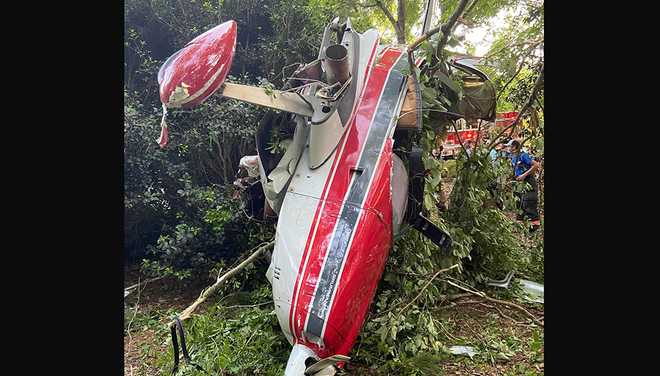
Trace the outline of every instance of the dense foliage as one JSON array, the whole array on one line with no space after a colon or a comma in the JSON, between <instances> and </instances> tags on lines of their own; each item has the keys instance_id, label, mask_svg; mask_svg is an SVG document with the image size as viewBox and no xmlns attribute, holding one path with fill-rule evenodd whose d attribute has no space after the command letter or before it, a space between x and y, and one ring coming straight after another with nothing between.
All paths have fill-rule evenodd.
<instances>
[{"instance_id":1,"label":"dense foliage","mask_svg":"<svg viewBox=\"0 0 660 376\"><path fill-rule=\"evenodd\" d=\"M174 111L169 115L170 145L162 150L157 145L161 112L156 74L163 61L196 35L230 18L238 21L238 46L228 81L279 87L298 64L316 59L323 27L335 16L351 16L354 28L361 31L372 25L386 32L383 42L397 40L391 24L380 8L364 1L296 0L153 1L132 0L125 2L125 163L125 247L128 260L142 265L144 272L183 278L204 277L233 263L240 254L273 235L274 225L250 219L231 195L231 185L240 156L255 153L253 137L263 112L257 107L213 96L193 111ZM513 191L524 189L520 184L510 182L511 166L504 160L493 165L484 144L470 158L463 153L456 161L443 162L428 156L437 135L445 136L452 131L451 122L440 121L436 113L449 106L433 76L422 74L420 80L424 87L424 130L416 142L425 149L426 183L424 205L437 225L450 233L455 244L447 255L413 229L396 240L371 311L352 355L356 362L403 374L434 374L433 369L419 366L439 360L448 344L440 340L443 323L435 313L449 295L462 292L453 285L482 290L485 277L500 278L510 270L543 282L543 231L530 235L527 228L509 217L515 208ZM233 315L214 305L206 315L195 316L190 330L195 356L207 369L228 370L233 374L277 374L283 367L288 349L269 304ZM499 33L489 55L488 72L501 95L497 110L517 110L525 103L542 67L543 3L510 0L470 1L462 20L465 25L481 25L502 10L517 9L506 28ZM241 304L260 304L271 298L262 265L244 270L222 294L247 293ZM520 126L525 130L525 144L539 159L543 157L543 101L542 94ZM423 1L406 1L405 32L408 42L414 35ZM437 211L437 198L433 196L448 173L456 177L446 212ZM441 1L444 22L457 6L458 0ZM436 37L421 46L420 52L432 59ZM399 1L382 1L391 14L396 15ZM171 354L161 354L160 363L171 362ZM449 41L448 49L462 42L458 37ZM499 183L496 192L488 189L494 181ZM504 203L504 211L495 202Z\"/></svg>"},{"instance_id":2,"label":"dense foliage","mask_svg":"<svg viewBox=\"0 0 660 376\"><path fill-rule=\"evenodd\" d=\"M240 29L235 57L228 80L232 82L258 84L268 83L281 84L297 64L313 60L318 52L319 36L328 18L316 5L303 1L194 1L188 2L131 0L125 3L125 83L124 102L125 164L125 251L130 261L144 259L145 270L161 274L165 272L183 277L202 275L223 257L234 257L272 234L273 226L251 222L231 196L229 185L233 181L240 157L255 153L254 134L264 110L241 102L212 97L196 109L189 111L173 111L167 116L170 127L170 143L166 149L160 149L155 141L158 137L161 112L156 75L164 60L199 33L229 19L236 20Z\"/></svg>"}]
</instances>

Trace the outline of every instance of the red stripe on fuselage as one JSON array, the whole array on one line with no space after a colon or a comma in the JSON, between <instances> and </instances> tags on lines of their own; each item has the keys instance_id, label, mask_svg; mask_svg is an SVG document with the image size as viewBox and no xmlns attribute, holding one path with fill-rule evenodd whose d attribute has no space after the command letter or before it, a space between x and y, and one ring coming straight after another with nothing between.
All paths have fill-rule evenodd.
<instances>
[{"instance_id":1,"label":"red stripe on fuselage","mask_svg":"<svg viewBox=\"0 0 660 376\"><path fill-rule=\"evenodd\" d=\"M303 270L306 264L306 259L309 253L310 246L318 227L319 215L324 206L323 203L326 198L327 189L334 175L339 157L343 150L348 135L354 127L351 126L343 136L334 158L332 165L325 182L321 195L312 223L312 227L307 240L305 248L302 255L298 273L294 287L291 303L289 318L289 327L296 343L299 337L299 330L294 330L293 319L293 314L297 305L298 288ZM367 80L371 73L372 69L372 63L378 46L379 38L377 38L372 47L369 59L365 68L364 80L362 89L359 95L356 107L361 103L365 90ZM354 108L348 123L351 125L355 117L356 112ZM296 326L296 328L302 328L304 324Z\"/></svg>"},{"instance_id":2,"label":"red stripe on fuselage","mask_svg":"<svg viewBox=\"0 0 660 376\"><path fill-rule=\"evenodd\" d=\"M374 295L392 245L392 211L390 186L392 163L392 139L387 137L363 206L363 211L356 225L354 237L347 254L344 266L327 320L324 340L329 352L321 354L322 357L338 354L348 355L360 331Z\"/></svg>"},{"instance_id":3,"label":"red stripe on fuselage","mask_svg":"<svg viewBox=\"0 0 660 376\"><path fill-rule=\"evenodd\" d=\"M299 277L300 288L297 297L292 319L293 327L299 341L316 350L317 346L302 339L302 333L307 317L311 300L313 296L328 248L340 211L351 181L351 168L356 166L369 130L372 120L386 81L392 67L402 52L388 47L381 55L365 85L364 92L346 135L347 139L344 149L340 157L330 186L328 187L326 201L322 211L318 216L319 223L313 243L308 248L309 256L306 268Z\"/></svg>"}]
</instances>

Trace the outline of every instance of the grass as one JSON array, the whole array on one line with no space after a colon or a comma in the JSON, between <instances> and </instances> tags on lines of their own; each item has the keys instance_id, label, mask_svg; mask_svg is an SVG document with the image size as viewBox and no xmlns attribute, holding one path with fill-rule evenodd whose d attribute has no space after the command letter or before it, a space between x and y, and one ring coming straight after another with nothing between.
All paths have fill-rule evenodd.
<instances>
[{"instance_id":1,"label":"grass","mask_svg":"<svg viewBox=\"0 0 660 376\"><path fill-rule=\"evenodd\" d=\"M442 341L446 346L457 345L473 346L479 353L472 358L444 353L422 354L409 360L420 375L543 375L543 328L534 325L514 323L511 319L521 322L526 320L525 314L500 304L499 311L492 303L479 300L472 303L469 297L437 310L436 318L443 336ZM240 288L209 305L185 323L186 336L189 352L193 361L212 374L233 375L282 375L291 348L281 332L270 299L270 288L266 281L261 287L250 292L240 292ZM166 323L181 306L168 306L169 302L160 301L153 309L150 301L141 301L136 314L135 305L127 305L125 330L130 320L130 347L128 331L125 332L126 362L125 375L144 376L169 374L173 363L171 344ZM343 374L362 375L384 375L388 373L365 365L353 365ZM182 363L178 375L204 375L204 373ZM487 292L491 296L515 298L515 293L496 290L503 293ZM527 309L536 314L542 313L542 306L525 305Z\"/></svg>"},{"instance_id":2,"label":"grass","mask_svg":"<svg viewBox=\"0 0 660 376\"><path fill-rule=\"evenodd\" d=\"M261 287L250 292L241 292L239 288L203 308L200 313L195 315L184 323L187 345L192 361L212 374L239 375L281 375L287 360L290 346L282 334L270 298L270 288L265 280ZM125 308L125 375L156 375L169 374L174 363L169 330L166 325L176 312L181 312L182 305L167 306L177 298L169 288L170 302L164 302L158 298L157 302L143 300L137 305L137 298ZM204 375L204 373L181 361L178 375Z\"/></svg>"},{"instance_id":3,"label":"grass","mask_svg":"<svg viewBox=\"0 0 660 376\"><path fill-rule=\"evenodd\" d=\"M451 361L442 365L446 374L458 374L511 375L543 375L543 328L533 325L517 324L497 311L492 309L492 305L480 302L471 304L459 304L454 307L444 311L441 315L441 320L446 322L447 331L452 335L445 338L451 344L472 346L479 352L471 359L462 355L452 355ZM499 309L508 317L523 321L524 317L517 311L500 305Z\"/></svg>"}]
</instances>

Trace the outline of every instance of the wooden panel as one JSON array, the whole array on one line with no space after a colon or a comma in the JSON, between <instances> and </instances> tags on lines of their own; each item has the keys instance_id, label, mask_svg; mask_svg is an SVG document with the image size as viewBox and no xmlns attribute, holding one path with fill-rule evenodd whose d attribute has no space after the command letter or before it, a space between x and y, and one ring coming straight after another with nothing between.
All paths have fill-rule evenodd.
<instances>
[{"instance_id":1,"label":"wooden panel","mask_svg":"<svg viewBox=\"0 0 660 376\"><path fill-rule=\"evenodd\" d=\"M398 121L397 126L400 129L415 129L416 127L417 116L416 105L416 98L413 81L412 79L409 79L407 83L407 92L399 116L401 116Z\"/></svg>"}]
</instances>

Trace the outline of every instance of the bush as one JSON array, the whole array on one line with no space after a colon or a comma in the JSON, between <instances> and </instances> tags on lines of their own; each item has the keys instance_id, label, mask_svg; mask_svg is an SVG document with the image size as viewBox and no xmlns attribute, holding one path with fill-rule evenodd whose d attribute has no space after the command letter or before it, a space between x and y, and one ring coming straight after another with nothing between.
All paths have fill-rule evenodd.
<instances>
[{"instance_id":1,"label":"bush","mask_svg":"<svg viewBox=\"0 0 660 376\"><path fill-rule=\"evenodd\" d=\"M177 221L175 225L165 227L155 246L148 246L147 259L143 260L143 271L153 275L174 275L180 278L204 278L217 262L234 260L244 251L272 238L273 234L273 227L250 220L237 201L229 197L230 192L217 187L198 188L193 186L178 192L184 198L188 208L176 214Z\"/></svg>"},{"instance_id":2,"label":"bush","mask_svg":"<svg viewBox=\"0 0 660 376\"><path fill-rule=\"evenodd\" d=\"M449 279L475 289L483 289L481 282L488 278L502 277L512 269L518 274L543 282L543 242L541 233L535 234L530 240L525 228L512 219L495 205L495 199L501 199L509 209L515 205L513 189L501 187L494 198L488 188L490 183L508 175L510 171L505 160L494 169L487 152L481 150L472 160L463 155L453 162L457 179L451 194L451 205L447 212L438 213L434 205L424 205L437 225L451 235L453 242L450 252L444 253L435 245L416 231L409 231L397 240L390 255L369 317L358 341L361 345L357 361L368 364L381 364L381 371L409 375L423 374L414 364L426 356L433 358L442 357L446 349L440 329L442 324L432 310L449 294L463 292L447 283ZM426 197L442 182L434 176L440 169L434 164L426 166L432 176L427 176ZM459 265L455 269L443 273L432 279L435 273L453 265ZM441 169L447 168L447 161L442 161Z\"/></svg>"},{"instance_id":3,"label":"bush","mask_svg":"<svg viewBox=\"0 0 660 376\"><path fill-rule=\"evenodd\" d=\"M143 264L150 273L167 273L185 277L201 273L216 261L244 251L273 231L261 224L249 222L229 197L226 186L232 184L241 156L255 153L254 136L258 121L263 115L263 109L243 102L224 99L217 95L211 97L200 106L190 111L174 110L168 114L170 145L160 150L155 141L159 136L162 110L158 93L157 72L163 62L197 35L223 21L234 19L238 24L237 51L227 81L257 85L265 79L281 85L295 67L295 62L304 63L315 59L318 51L317 43L327 20L331 19L332 8L308 7L308 1L292 1L190 2L130 0L125 5L124 179L125 183L124 245L127 261L132 262L147 258Z\"/></svg>"}]
</instances>

